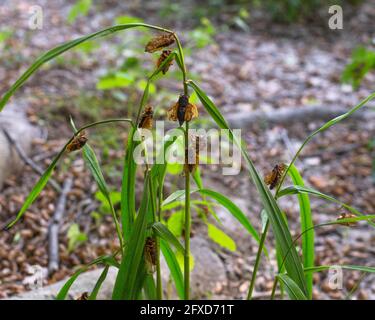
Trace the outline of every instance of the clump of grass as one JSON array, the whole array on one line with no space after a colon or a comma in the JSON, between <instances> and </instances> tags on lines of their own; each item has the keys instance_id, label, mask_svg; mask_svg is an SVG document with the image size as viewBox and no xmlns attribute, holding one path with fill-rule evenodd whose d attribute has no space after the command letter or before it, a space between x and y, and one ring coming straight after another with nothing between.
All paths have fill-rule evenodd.
<instances>
[{"instance_id":1,"label":"clump of grass","mask_svg":"<svg viewBox=\"0 0 375 320\"><path fill-rule=\"evenodd\" d=\"M146 28L162 33L148 43L145 50L152 52L176 44L175 50L170 50L159 59L156 68L147 79L144 91L137 112L135 119L109 119L97 121L76 129L72 120L73 134L52 162L31 191L15 219L8 225L9 229L19 220L38 196L49 180L57 164L68 151L81 150L84 159L113 218L120 245L119 249L110 255L100 257L78 270L66 283L57 295L57 299L65 299L71 286L80 274L94 265L101 264L105 267L88 299L95 299L108 272L110 266L118 270L112 296L113 299L164 299L164 293L162 285L160 261L162 253L166 261L178 295L182 299L190 299L190 279L191 259L190 248L191 210L195 205L189 196L194 192L201 194L201 202L209 210L211 203L209 199L226 208L229 212L259 244L258 250L247 299L251 299L260 260L263 253L269 255L264 245L270 225L275 236L279 267L278 273L275 275L274 292L278 283L282 284L291 299L312 299L312 272L324 271L330 266L314 266L314 229L327 225L348 225L358 221L366 221L371 224L372 215L365 215L348 205L318 191L304 186L304 182L295 165L295 161L307 143L316 135L348 117L375 97L374 93L346 113L326 123L319 129L309 135L288 165L280 165L281 171L276 170L272 177L271 185L277 189L273 195L259 174L247 152L246 146L235 136L218 108L197 83L188 78L181 42L175 32L160 27L139 23L129 23L111 27L60 45L40 56L25 72L4 95L0 102L0 112L11 97L42 65L69 50L87 41L132 28ZM239 148L246 163L250 178L256 187L263 206L263 228L261 237L244 213L229 199L214 190L204 189L198 168L191 170L188 162L189 134L189 125L198 114L194 105L189 102L189 90L193 90L206 111L221 129L226 129L228 139ZM183 132L185 153L184 177L185 181L185 189L176 191L164 199L164 183L167 172L167 163L146 164L140 168L133 159L133 151L145 141L138 141L132 138L144 127L151 128L153 112L147 107L150 86L160 74L167 71L174 60L181 74L183 93L176 93L177 104L170 110L169 115L172 120L178 121L177 129ZM120 215L115 211L110 191L94 151L84 138L84 131L103 125L115 124L120 122L129 124L128 139L124 161L121 191L121 211ZM341 204L352 214L334 221L314 226L310 206L310 196L315 196ZM293 239L286 219L277 202L279 198L288 195L297 195L300 207L301 225L300 237ZM173 204L184 198L183 212L184 234L184 244L169 230L163 215L166 207L173 208ZM143 169L144 174L142 199L138 208L135 201L136 169ZM351 269L367 272L375 272L375 268L356 266L342 266ZM293 185L282 189L283 183L287 174L291 177ZM296 240L302 237L302 260L296 248ZM164 151L176 141L164 140ZM191 177L198 188L191 191ZM178 255L183 256L184 262L181 268Z\"/></svg>"}]
</instances>

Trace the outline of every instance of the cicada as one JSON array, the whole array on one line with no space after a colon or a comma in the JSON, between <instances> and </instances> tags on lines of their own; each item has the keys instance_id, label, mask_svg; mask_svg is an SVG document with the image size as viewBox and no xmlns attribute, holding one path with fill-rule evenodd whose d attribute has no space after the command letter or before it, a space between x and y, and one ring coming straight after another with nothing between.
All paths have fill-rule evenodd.
<instances>
[{"instance_id":1,"label":"cicada","mask_svg":"<svg viewBox=\"0 0 375 320\"><path fill-rule=\"evenodd\" d=\"M169 120L174 121L179 121L180 127L184 122L185 121L190 121L194 118L198 117L198 111L197 106L189 102L189 97L186 95L180 95L180 96L177 102L168 110L167 115Z\"/></svg>"},{"instance_id":2,"label":"cicada","mask_svg":"<svg viewBox=\"0 0 375 320\"><path fill-rule=\"evenodd\" d=\"M72 141L68 144L66 148L67 152L72 152L81 149L86 143L88 139L87 138L85 134L85 131L81 131L79 134L74 137Z\"/></svg>"},{"instance_id":3,"label":"cicada","mask_svg":"<svg viewBox=\"0 0 375 320\"><path fill-rule=\"evenodd\" d=\"M172 52L171 50L163 50L163 51L157 61L157 63L156 65L158 69L169 56ZM167 63L166 63L162 69L162 73L165 74L166 74L170 67L173 63L173 59L172 59Z\"/></svg>"},{"instance_id":4,"label":"cicada","mask_svg":"<svg viewBox=\"0 0 375 320\"><path fill-rule=\"evenodd\" d=\"M174 43L175 39L173 34L162 34L164 35L160 35L153 38L148 42L145 48L145 52L153 53L154 52L162 49L169 46Z\"/></svg>"},{"instance_id":5,"label":"cicada","mask_svg":"<svg viewBox=\"0 0 375 320\"><path fill-rule=\"evenodd\" d=\"M195 147L193 148L194 154L193 153L194 160L192 159L190 159L190 155L189 154L185 154L185 156L188 160L187 168L190 173L194 173L197 168L199 164L199 158L200 142L200 138L201 137L197 136L195 138Z\"/></svg>"},{"instance_id":6,"label":"cicada","mask_svg":"<svg viewBox=\"0 0 375 320\"><path fill-rule=\"evenodd\" d=\"M147 237L146 240L144 250L145 261L146 263L147 269L149 273L153 273L155 272L156 262L156 243L155 239L151 237Z\"/></svg>"},{"instance_id":7,"label":"cicada","mask_svg":"<svg viewBox=\"0 0 375 320\"><path fill-rule=\"evenodd\" d=\"M151 106L146 106L145 110L142 115L138 127L143 129L147 129L151 130L153 126L153 110Z\"/></svg>"},{"instance_id":8,"label":"cicada","mask_svg":"<svg viewBox=\"0 0 375 320\"><path fill-rule=\"evenodd\" d=\"M269 185L271 190L277 186L280 182L280 180L286 169L286 165L284 164L278 164L273 168L272 172L269 173L265 176L264 181L267 185Z\"/></svg>"}]
</instances>

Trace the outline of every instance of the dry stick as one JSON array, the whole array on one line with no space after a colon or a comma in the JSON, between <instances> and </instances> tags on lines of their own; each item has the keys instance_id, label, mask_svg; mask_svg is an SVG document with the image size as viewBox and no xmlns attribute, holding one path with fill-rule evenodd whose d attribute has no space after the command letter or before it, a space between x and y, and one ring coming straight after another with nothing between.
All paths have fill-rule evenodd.
<instances>
[{"instance_id":1,"label":"dry stick","mask_svg":"<svg viewBox=\"0 0 375 320\"><path fill-rule=\"evenodd\" d=\"M73 180L70 176L64 182L62 190L56 206L56 209L49 225L49 232L48 236L49 244L49 256L48 271L50 274L58 269L59 265L59 256L58 251L59 245L58 236L60 224L62 219L64 215L66 204L67 196L71 189L72 188Z\"/></svg>"},{"instance_id":2,"label":"dry stick","mask_svg":"<svg viewBox=\"0 0 375 320\"><path fill-rule=\"evenodd\" d=\"M28 165L37 173L41 175L45 174L44 173L44 170L39 166L30 158L27 155L18 142L3 128L2 130L5 136L9 142L11 146L13 146L20 158ZM49 179L48 181L51 185L57 192L61 192L61 188L58 183L54 180L53 179Z\"/></svg>"}]
</instances>

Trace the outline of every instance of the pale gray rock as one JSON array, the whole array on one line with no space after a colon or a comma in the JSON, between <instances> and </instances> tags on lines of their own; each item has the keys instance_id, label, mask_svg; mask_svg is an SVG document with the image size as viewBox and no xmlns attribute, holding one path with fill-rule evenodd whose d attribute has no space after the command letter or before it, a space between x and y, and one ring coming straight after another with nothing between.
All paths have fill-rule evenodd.
<instances>
[{"instance_id":1,"label":"pale gray rock","mask_svg":"<svg viewBox=\"0 0 375 320\"><path fill-rule=\"evenodd\" d=\"M23 165L23 161L19 157L15 150L10 145L8 140L3 132L3 128L10 134L13 139L15 139L26 153L30 152L32 140L40 135L38 128L30 124L28 121L24 111L24 106L21 102L16 104L8 104L4 110L0 114L0 190L2 187L5 179L11 174L18 172Z\"/></svg>"}]
</instances>

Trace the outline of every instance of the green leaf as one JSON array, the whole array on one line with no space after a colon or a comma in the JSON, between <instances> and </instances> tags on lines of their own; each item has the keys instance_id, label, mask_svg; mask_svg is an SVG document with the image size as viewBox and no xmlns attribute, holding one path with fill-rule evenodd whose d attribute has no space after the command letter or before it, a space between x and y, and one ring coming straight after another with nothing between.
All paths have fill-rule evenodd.
<instances>
[{"instance_id":1,"label":"green leaf","mask_svg":"<svg viewBox=\"0 0 375 320\"><path fill-rule=\"evenodd\" d=\"M89 300L96 300L98 293L101 287L107 276L109 270L109 266L107 265L103 270L101 274L94 287L94 288L89 297Z\"/></svg>"},{"instance_id":2,"label":"green leaf","mask_svg":"<svg viewBox=\"0 0 375 320\"><path fill-rule=\"evenodd\" d=\"M277 277L283 285L289 296L291 300L307 300L307 298L300 288L299 287L288 275L284 274L278 274Z\"/></svg>"},{"instance_id":3,"label":"green leaf","mask_svg":"<svg viewBox=\"0 0 375 320\"><path fill-rule=\"evenodd\" d=\"M306 273L311 273L324 271L328 270L332 267L339 267L343 269L360 271L370 273L375 273L375 267L366 266L348 265L324 265L320 266L311 267L307 268L303 268Z\"/></svg>"},{"instance_id":4,"label":"green leaf","mask_svg":"<svg viewBox=\"0 0 375 320\"><path fill-rule=\"evenodd\" d=\"M195 91L206 110L217 124L220 128L229 130L228 136L229 140L234 142L239 147L246 162L250 176L256 187L261 199L264 208L267 213L269 219L277 242L283 255L287 253L288 249L292 243L292 238L289 230L282 217L281 211L278 206L274 198L257 171L253 163L247 153L246 147L236 138L219 110L198 85L191 81L187 82ZM307 293L305 277L300 259L295 248L292 248L290 253L287 257L285 265L286 270L291 279L292 279L296 282L303 292Z\"/></svg>"},{"instance_id":5,"label":"green leaf","mask_svg":"<svg viewBox=\"0 0 375 320\"><path fill-rule=\"evenodd\" d=\"M185 250L184 248L177 238L170 232L166 226L159 222L157 222L152 225L153 230L155 231L156 235L163 239L172 245L182 254L184 254Z\"/></svg>"},{"instance_id":6,"label":"green leaf","mask_svg":"<svg viewBox=\"0 0 375 320\"><path fill-rule=\"evenodd\" d=\"M143 285L139 288L136 283L142 280L137 277L142 268L143 263L144 265L143 257L146 233L147 225L147 214L149 210L149 176L147 173L144 184L144 189L139 212L134 222L127 245L127 247L121 261L120 269L117 275L114 287L112 298L115 300L119 300L123 299L128 300L136 299L139 293L136 288L141 289Z\"/></svg>"},{"instance_id":7,"label":"green leaf","mask_svg":"<svg viewBox=\"0 0 375 320\"><path fill-rule=\"evenodd\" d=\"M78 245L83 243L83 242L87 241L87 235L79 230L79 225L75 223L69 227L67 234L68 242L68 251L70 252L74 250Z\"/></svg>"},{"instance_id":8,"label":"green leaf","mask_svg":"<svg viewBox=\"0 0 375 320\"><path fill-rule=\"evenodd\" d=\"M99 257L88 264L77 270L66 282L60 290L56 297L57 300L64 300L68 294L69 291L71 287L77 278L84 272L88 270L91 266L96 265L102 263L107 264L105 265L116 266L117 268L117 263L113 256L104 255L104 256Z\"/></svg>"},{"instance_id":9,"label":"green leaf","mask_svg":"<svg viewBox=\"0 0 375 320\"><path fill-rule=\"evenodd\" d=\"M75 138L72 136L63 147L51 163L38 181L29 194L26 199L23 205L14 220L8 224L6 228L10 228L22 217L29 207L35 200L44 188L50 178L52 173L58 162L65 152L67 145ZM80 128L76 133L77 134L88 128L103 124L114 122L132 122L128 119L110 119L108 120L104 120L92 123L87 125Z\"/></svg>"},{"instance_id":10,"label":"green leaf","mask_svg":"<svg viewBox=\"0 0 375 320\"><path fill-rule=\"evenodd\" d=\"M184 299L184 284L183 277L179 263L173 251L170 247L167 242L162 239L161 238L160 244L162 253L165 258L166 262L171 273L172 278L175 284L177 293L180 299Z\"/></svg>"},{"instance_id":11,"label":"green leaf","mask_svg":"<svg viewBox=\"0 0 375 320\"><path fill-rule=\"evenodd\" d=\"M68 17L67 19L70 24L74 23L79 16L86 16L88 13L92 5L92 0L78 0L73 6L69 12Z\"/></svg>"},{"instance_id":12,"label":"green leaf","mask_svg":"<svg viewBox=\"0 0 375 320\"><path fill-rule=\"evenodd\" d=\"M286 175L290 167L294 164L297 159L299 155L310 140L316 135L326 130L332 126L344 120L363 107L370 101L375 98L375 92L374 92L358 104L352 108L347 112L341 115L334 118L327 122L308 136L297 151L292 160L289 164L288 168L285 171L283 175L276 191L277 197Z\"/></svg>"},{"instance_id":13,"label":"green leaf","mask_svg":"<svg viewBox=\"0 0 375 320\"><path fill-rule=\"evenodd\" d=\"M303 233L302 240L302 244L303 262L304 268L313 267L314 265L314 233L312 216L309 197L308 194L297 194L299 204L301 225L301 233ZM304 188L304 182L296 167L292 164L288 172L294 184ZM311 300L312 298L313 278L311 274L306 275L307 295ZM310 229L309 231L305 232L303 231Z\"/></svg>"},{"instance_id":14,"label":"green leaf","mask_svg":"<svg viewBox=\"0 0 375 320\"><path fill-rule=\"evenodd\" d=\"M184 226L184 211L180 210L181 211L173 212L172 214L169 218L167 222L168 229L177 237L179 237L183 234L182 233Z\"/></svg>"},{"instance_id":15,"label":"green leaf","mask_svg":"<svg viewBox=\"0 0 375 320\"><path fill-rule=\"evenodd\" d=\"M233 216L254 238L258 243L260 240L259 235L246 216L239 207L234 204L231 200L227 198L223 195L215 191L207 189L200 189L196 190L190 190L190 195L198 191L201 195L210 197L215 200L230 212ZM185 190L177 190L165 199L163 203L163 207L168 205L176 201L181 201L185 196Z\"/></svg>"},{"instance_id":16,"label":"green leaf","mask_svg":"<svg viewBox=\"0 0 375 320\"><path fill-rule=\"evenodd\" d=\"M136 168L137 166L133 158L133 153L135 148L137 144L133 139L134 134L136 129L133 127L130 132L128 138L128 142L126 150L124 161L122 182L121 191L121 215L123 232L124 240L127 241L130 235L135 215L135 192Z\"/></svg>"},{"instance_id":17,"label":"green leaf","mask_svg":"<svg viewBox=\"0 0 375 320\"><path fill-rule=\"evenodd\" d=\"M10 98L27 80L31 75L39 69L42 65L67 51L87 41L110 35L119 31L128 29L132 28L141 27L154 29L161 30L160 28L146 24L140 23L128 23L130 24L117 25L109 27L85 36L83 36L74 40L63 43L48 51L35 60L35 61L21 76L11 87L3 96L0 102L0 110L1 112L7 102Z\"/></svg>"},{"instance_id":18,"label":"green leaf","mask_svg":"<svg viewBox=\"0 0 375 320\"><path fill-rule=\"evenodd\" d=\"M209 238L224 248L225 248L233 252L236 251L236 245L232 238L230 237L225 233L214 225L209 223L207 223L208 230L208 234Z\"/></svg>"},{"instance_id":19,"label":"green leaf","mask_svg":"<svg viewBox=\"0 0 375 320\"><path fill-rule=\"evenodd\" d=\"M134 76L130 74L123 72L117 72L114 74L112 74L104 76L100 78L95 87L99 90L106 90L116 88L122 88L127 87L133 84L135 80Z\"/></svg>"},{"instance_id":20,"label":"green leaf","mask_svg":"<svg viewBox=\"0 0 375 320\"><path fill-rule=\"evenodd\" d=\"M363 216L364 214L360 212L356 209L355 208L340 201L331 196L325 194L314 189L308 187L296 186L292 185L294 186L289 186L279 191L278 195L280 197L288 195L299 194L307 194L319 197L326 200L336 203L343 207L355 215L359 216ZM369 225L370 224L374 227L375 227L375 223L369 221Z\"/></svg>"},{"instance_id":21,"label":"green leaf","mask_svg":"<svg viewBox=\"0 0 375 320\"><path fill-rule=\"evenodd\" d=\"M142 23L144 19L136 17L133 16L124 15L116 17L115 22L116 24L120 24L137 23Z\"/></svg>"}]
</instances>

